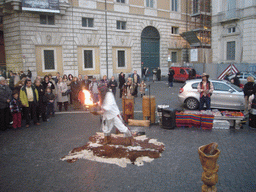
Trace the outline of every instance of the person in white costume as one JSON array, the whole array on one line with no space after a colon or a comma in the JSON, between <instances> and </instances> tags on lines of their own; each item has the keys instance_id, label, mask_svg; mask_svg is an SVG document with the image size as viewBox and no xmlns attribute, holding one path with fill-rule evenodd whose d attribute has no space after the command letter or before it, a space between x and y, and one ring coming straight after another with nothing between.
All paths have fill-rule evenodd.
<instances>
[{"instance_id":1,"label":"person in white costume","mask_svg":"<svg viewBox=\"0 0 256 192\"><path fill-rule=\"evenodd\" d=\"M109 92L108 88L103 84L102 84L98 86L98 89L100 93L100 98L101 110L98 114L102 114L103 118L102 119L103 125L102 127L104 135L104 143L102 144L110 144L111 142L111 131L114 126L121 132L124 133L125 141L126 145L133 145L133 138L130 130L124 125L123 120L121 116L113 94L112 92Z\"/></svg>"}]
</instances>

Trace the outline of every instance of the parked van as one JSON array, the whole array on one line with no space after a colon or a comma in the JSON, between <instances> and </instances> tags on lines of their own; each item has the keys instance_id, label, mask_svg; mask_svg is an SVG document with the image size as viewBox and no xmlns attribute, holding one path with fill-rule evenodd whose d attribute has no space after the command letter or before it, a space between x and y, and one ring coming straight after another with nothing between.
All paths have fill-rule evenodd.
<instances>
[{"instance_id":1,"label":"parked van","mask_svg":"<svg viewBox=\"0 0 256 192\"><path fill-rule=\"evenodd\" d=\"M175 72L174 77L174 81L179 81L184 82L189 79L189 73L190 69L194 70L194 73L196 73L194 69L190 67L171 67L174 71ZM201 77L201 76L197 74L193 74L195 75L191 78L194 79L196 79Z\"/></svg>"}]
</instances>

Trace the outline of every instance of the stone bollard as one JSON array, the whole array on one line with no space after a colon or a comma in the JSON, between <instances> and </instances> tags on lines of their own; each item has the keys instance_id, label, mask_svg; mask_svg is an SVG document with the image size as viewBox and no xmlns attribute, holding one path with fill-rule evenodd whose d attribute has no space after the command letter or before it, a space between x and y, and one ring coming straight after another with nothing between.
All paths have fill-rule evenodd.
<instances>
[{"instance_id":1,"label":"stone bollard","mask_svg":"<svg viewBox=\"0 0 256 192\"><path fill-rule=\"evenodd\" d=\"M204 145L198 148L199 157L204 171L202 174L202 180L204 184L202 186L202 192L216 192L217 190L216 186L215 186L218 181L218 176L217 171L218 173L219 165L217 164L217 160L220 154L220 150L218 148L217 150L218 144L216 143L211 143L207 145Z\"/></svg>"}]
</instances>

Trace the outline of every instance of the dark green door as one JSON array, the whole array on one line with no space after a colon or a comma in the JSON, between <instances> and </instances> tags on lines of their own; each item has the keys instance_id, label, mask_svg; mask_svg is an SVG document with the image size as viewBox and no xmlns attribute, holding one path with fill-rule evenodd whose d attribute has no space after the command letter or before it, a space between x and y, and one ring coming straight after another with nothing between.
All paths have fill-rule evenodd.
<instances>
[{"instance_id":1,"label":"dark green door","mask_svg":"<svg viewBox=\"0 0 256 192\"><path fill-rule=\"evenodd\" d=\"M147 67L149 68L149 71L152 76L152 70L159 67L159 48L160 42L159 44L160 38L160 36L157 29L153 27L149 26L150 27L146 27L142 32L141 39L141 56L142 68Z\"/></svg>"}]
</instances>

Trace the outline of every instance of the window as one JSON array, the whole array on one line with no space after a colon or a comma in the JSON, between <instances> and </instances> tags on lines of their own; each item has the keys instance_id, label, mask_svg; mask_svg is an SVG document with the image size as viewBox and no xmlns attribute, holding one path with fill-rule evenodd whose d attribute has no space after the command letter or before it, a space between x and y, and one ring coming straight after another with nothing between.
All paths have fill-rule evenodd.
<instances>
[{"instance_id":1,"label":"window","mask_svg":"<svg viewBox=\"0 0 256 192\"><path fill-rule=\"evenodd\" d=\"M125 0L117 0L118 3L125 3Z\"/></svg>"},{"instance_id":2,"label":"window","mask_svg":"<svg viewBox=\"0 0 256 192\"><path fill-rule=\"evenodd\" d=\"M146 0L146 7L148 7L153 8L154 6L154 0Z\"/></svg>"},{"instance_id":3,"label":"window","mask_svg":"<svg viewBox=\"0 0 256 192\"><path fill-rule=\"evenodd\" d=\"M84 69L92 69L94 67L93 64L93 50L84 50Z\"/></svg>"},{"instance_id":4,"label":"window","mask_svg":"<svg viewBox=\"0 0 256 192\"><path fill-rule=\"evenodd\" d=\"M126 22L124 21L117 21L117 29L124 30L126 30Z\"/></svg>"},{"instance_id":5,"label":"window","mask_svg":"<svg viewBox=\"0 0 256 192\"><path fill-rule=\"evenodd\" d=\"M172 0L172 11L178 11L178 0Z\"/></svg>"},{"instance_id":6,"label":"window","mask_svg":"<svg viewBox=\"0 0 256 192\"><path fill-rule=\"evenodd\" d=\"M193 0L193 14L200 12L199 11L199 0Z\"/></svg>"},{"instance_id":7,"label":"window","mask_svg":"<svg viewBox=\"0 0 256 192\"><path fill-rule=\"evenodd\" d=\"M192 85L192 89L197 89L199 83L195 83L193 84Z\"/></svg>"},{"instance_id":8,"label":"window","mask_svg":"<svg viewBox=\"0 0 256 192\"><path fill-rule=\"evenodd\" d=\"M49 25L54 25L55 24L55 20L53 15L40 15L40 24Z\"/></svg>"},{"instance_id":9,"label":"window","mask_svg":"<svg viewBox=\"0 0 256 192\"><path fill-rule=\"evenodd\" d=\"M229 91L231 88L229 86L222 83L213 82L213 84L214 90L219 91Z\"/></svg>"},{"instance_id":10,"label":"window","mask_svg":"<svg viewBox=\"0 0 256 192\"><path fill-rule=\"evenodd\" d=\"M177 27L172 27L172 34L179 34L179 28Z\"/></svg>"},{"instance_id":11,"label":"window","mask_svg":"<svg viewBox=\"0 0 256 192\"><path fill-rule=\"evenodd\" d=\"M43 50L44 62L44 70L55 70L55 59L54 50Z\"/></svg>"},{"instance_id":12,"label":"window","mask_svg":"<svg viewBox=\"0 0 256 192\"><path fill-rule=\"evenodd\" d=\"M123 50L119 50L117 51L118 61L118 67L125 67L125 51Z\"/></svg>"},{"instance_id":13,"label":"window","mask_svg":"<svg viewBox=\"0 0 256 192\"><path fill-rule=\"evenodd\" d=\"M227 42L227 60L235 60L235 41L230 41L232 42Z\"/></svg>"},{"instance_id":14,"label":"window","mask_svg":"<svg viewBox=\"0 0 256 192\"><path fill-rule=\"evenodd\" d=\"M228 33L235 33L236 31L236 27L232 27L228 28Z\"/></svg>"},{"instance_id":15,"label":"window","mask_svg":"<svg viewBox=\"0 0 256 192\"><path fill-rule=\"evenodd\" d=\"M94 19L92 18L82 18L82 27L93 27L94 25Z\"/></svg>"},{"instance_id":16,"label":"window","mask_svg":"<svg viewBox=\"0 0 256 192\"><path fill-rule=\"evenodd\" d=\"M177 52L172 52L171 55L171 59L172 63L176 63L177 61ZM182 70L183 70L183 69L182 68Z\"/></svg>"}]
</instances>

